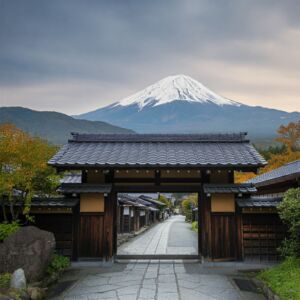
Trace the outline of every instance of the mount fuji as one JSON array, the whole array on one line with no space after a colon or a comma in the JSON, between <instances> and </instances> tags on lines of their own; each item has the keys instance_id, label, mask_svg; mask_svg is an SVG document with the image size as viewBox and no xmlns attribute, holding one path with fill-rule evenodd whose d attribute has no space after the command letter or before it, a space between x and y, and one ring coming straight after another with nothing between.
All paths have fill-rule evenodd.
<instances>
[{"instance_id":1,"label":"mount fuji","mask_svg":"<svg viewBox=\"0 0 300 300\"><path fill-rule=\"evenodd\" d=\"M212 91L196 80L186 75L176 75L167 77L130 96L103 108L76 116L76 118L85 119L93 121L105 121L115 125L131 129L140 133L187 133L220 132L247 131L252 139L270 139L274 137L276 133L276 129L282 124L300 120L300 112L295 112L289 113L284 111L266 108L258 106L249 106L226 98L219 95Z\"/></svg>"}]
</instances>

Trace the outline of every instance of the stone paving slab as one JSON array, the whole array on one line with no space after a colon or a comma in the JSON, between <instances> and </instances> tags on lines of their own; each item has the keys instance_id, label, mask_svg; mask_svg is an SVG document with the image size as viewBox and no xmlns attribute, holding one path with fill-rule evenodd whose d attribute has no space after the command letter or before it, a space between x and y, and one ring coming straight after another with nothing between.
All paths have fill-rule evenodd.
<instances>
[{"instance_id":1,"label":"stone paving slab","mask_svg":"<svg viewBox=\"0 0 300 300\"><path fill-rule=\"evenodd\" d=\"M198 238L197 234L191 230L191 225L185 222L185 216L173 216L163 222L157 224L145 232L118 247L118 255L151 255L155 254L194 255L198 255Z\"/></svg>"},{"instance_id":2,"label":"stone paving slab","mask_svg":"<svg viewBox=\"0 0 300 300\"><path fill-rule=\"evenodd\" d=\"M234 282L235 277L245 278L245 275L238 272L237 269L230 267L222 267L227 270L221 270L221 268L208 267L200 263L160 262L146 262L140 263L136 261L126 264L116 264L109 268L81 268L77 269L77 282L69 289L55 299L64 300L75 300L79 299L88 300L106 299L127 300L165 300L169 299L190 300L197 299L214 300L218 299L223 300L247 300L245 299L261 300L265 299L263 295L259 294L240 291ZM71 280L68 276L62 280Z\"/></svg>"}]
</instances>

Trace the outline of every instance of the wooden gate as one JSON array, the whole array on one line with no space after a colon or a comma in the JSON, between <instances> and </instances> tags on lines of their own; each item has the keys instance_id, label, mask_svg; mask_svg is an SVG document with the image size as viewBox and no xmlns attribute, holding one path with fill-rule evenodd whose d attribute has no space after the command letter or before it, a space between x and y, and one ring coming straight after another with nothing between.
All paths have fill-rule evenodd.
<instances>
[{"instance_id":1,"label":"wooden gate","mask_svg":"<svg viewBox=\"0 0 300 300\"><path fill-rule=\"evenodd\" d=\"M84 258L103 258L103 250L104 220L104 215L102 214L86 213L88 214L81 214L80 217L79 232L78 249L78 253L79 257Z\"/></svg>"},{"instance_id":2,"label":"wooden gate","mask_svg":"<svg viewBox=\"0 0 300 300\"><path fill-rule=\"evenodd\" d=\"M213 213L211 216L211 231L212 259L217 260L236 260L237 254L237 239L236 241L237 233L235 215L233 214Z\"/></svg>"}]
</instances>

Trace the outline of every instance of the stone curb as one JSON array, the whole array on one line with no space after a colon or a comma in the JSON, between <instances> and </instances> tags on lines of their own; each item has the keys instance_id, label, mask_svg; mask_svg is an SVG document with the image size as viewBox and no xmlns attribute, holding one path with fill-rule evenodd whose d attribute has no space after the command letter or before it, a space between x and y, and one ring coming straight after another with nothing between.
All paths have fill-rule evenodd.
<instances>
[{"instance_id":1,"label":"stone curb","mask_svg":"<svg viewBox=\"0 0 300 300\"><path fill-rule=\"evenodd\" d=\"M281 298L277 295L263 282L257 279L253 279L254 283L260 288L265 296L268 300L280 300Z\"/></svg>"}]
</instances>

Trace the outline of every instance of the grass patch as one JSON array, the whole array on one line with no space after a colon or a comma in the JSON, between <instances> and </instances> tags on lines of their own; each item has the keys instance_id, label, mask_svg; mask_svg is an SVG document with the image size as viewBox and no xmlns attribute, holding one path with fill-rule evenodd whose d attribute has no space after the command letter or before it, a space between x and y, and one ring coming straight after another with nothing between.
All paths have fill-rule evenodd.
<instances>
[{"instance_id":1,"label":"grass patch","mask_svg":"<svg viewBox=\"0 0 300 300\"><path fill-rule=\"evenodd\" d=\"M11 275L10 273L2 273L4 274L0 274L0 289L8 289L10 285Z\"/></svg>"},{"instance_id":2,"label":"grass patch","mask_svg":"<svg viewBox=\"0 0 300 300\"><path fill-rule=\"evenodd\" d=\"M199 222L195 221L193 222L192 223L192 230L196 232L198 232L198 223Z\"/></svg>"},{"instance_id":3,"label":"grass patch","mask_svg":"<svg viewBox=\"0 0 300 300\"><path fill-rule=\"evenodd\" d=\"M61 272L67 269L70 265L70 259L67 257L61 256L63 255L54 254L52 259L47 269L47 273L50 275Z\"/></svg>"},{"instance_id":4,"label":"grass patch","mask_svg":"<svg viewBox=\"0 0 300 300\"><path fill-rule=\"evenodd\" d=\"M300 300L300 259L291 258L287 258L284 262L272 268L263 271L259 273L257 277L265 283L283 300Z\"/></svg>"},{"instance_id":5,"label":"grass patch","mask_svg":"<svg viewBox=\"0 0 300 300\"><path fill-rule=\"evenodd\" d=\"M5 223L7 222L0 223L0 242L4 241L7 237L19 230L20 226L18 222L15 221L11 223Z\"/></svg>"}]
</instances>

